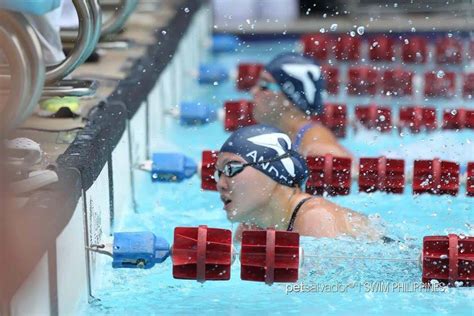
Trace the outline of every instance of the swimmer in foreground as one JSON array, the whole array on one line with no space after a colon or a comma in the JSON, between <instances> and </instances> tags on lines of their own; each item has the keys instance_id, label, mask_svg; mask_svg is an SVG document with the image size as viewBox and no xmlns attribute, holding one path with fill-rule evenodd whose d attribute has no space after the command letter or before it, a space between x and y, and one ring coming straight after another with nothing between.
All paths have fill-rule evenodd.
<instances>
[{"instance_id":1,"label":"swimmer in foreground","mask_svg":"<svg viewBox=\"0 0 474 316\"><path fill-rule=\"evenodd\" d=\"M329 129L318 123L311 120L311 116L322 113L323 107L321 94L324 84L321 74L321 68L311 59L295 53L283 53L275 58L266 65L260 76L258 83L251 89L254 99L254 105L253 115L257 122L277 127L290 136L293 142L295 150L304 156L330 154L340 157L351 157L350 152L338 143L337 139Z\"/></svg>"},{"instance_id":2,"label":"swimmer in foreground","mask_svg":"<svg viewBox=\"0 0 474 316\"><path fill-rule=\"evenodd\" d=\"M324 237L337 237L341 236L364 237L374 241L383 237L371 224L366 216L337 205L323 198L314 196L304 193L302 189L309 173L304 158L293 149L290 137L278 129L267 125L255 125L242 128L234 132L221 147L217 160L215 176L219 193L229 220L241 223L236 234L236 240L240 239L242 228L263 229L271 227L279 230L294 231L303 236Z\"/></svg>"}]
</instances>

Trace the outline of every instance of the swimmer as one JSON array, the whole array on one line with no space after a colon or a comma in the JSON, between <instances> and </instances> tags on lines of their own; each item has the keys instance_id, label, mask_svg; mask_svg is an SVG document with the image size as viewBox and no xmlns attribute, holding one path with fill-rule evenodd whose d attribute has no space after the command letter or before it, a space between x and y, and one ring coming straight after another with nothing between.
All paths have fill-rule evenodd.
<instances>
[{"instance_id":1,"label":"swimmer","mask_svg":"<svg viewBox=\"0 0 474 316\"><path fill-rule=\"evenodd\" d=\"M267 64L261 74L258 83L251 89L254 99L254 107L253 114L256 121L260 123L270 125L278 128L291 137L295 149L304 156L313 156L329 154L340 157L352 157L350 152L338 143L337 139L331 131L319 123L311 121L311 116L322 113L323 107L321 92L324 84L321 75L321 68L311 59L295 53L282 53Z\"/></svg>"},{"instance_id":2,"label":"swimmer","mask_svg":"<svg viewBox=\"0 0 474 316\"><path fill-rule=\"evenodd\" d=\"M244 228L263 229L271 227L278 230L294 231L303 236L324 237L336 238L341 236L364 237L373 240L382 238L381 233L374 228L366 216L335 204L323 198L314 196L304 193L302 189L309 173L304 158L294 150L290 137L278 129L267 125L255 125L242 128L234 132L221 147L216 165L215 180L228 218L231 222L246 223L240 225L235 236L238 241Z\"/></svg>"}]
</instances>

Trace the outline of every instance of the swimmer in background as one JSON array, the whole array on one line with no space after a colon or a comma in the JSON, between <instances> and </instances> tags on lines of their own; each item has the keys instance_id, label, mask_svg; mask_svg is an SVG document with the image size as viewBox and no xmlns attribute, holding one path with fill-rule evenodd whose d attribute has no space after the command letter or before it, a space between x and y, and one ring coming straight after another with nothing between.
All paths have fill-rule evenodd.
<instances>
[{"instance_id":1,"label":"swimmer in background","mask_svg":"<svg viewBox=\"0 0 474 316\"><path fill-rule=\"evenodd\" d=\"M292 148L292 143L289 137L277 128L265 125L255 125L242 128L234 132L221 147L216 165L215 177L219 193L229 220L241 223L235 236L239 241L243 228L262 229L271 227L279 230L294 231L303 236L324 237L332 238L341 236L364 237L374 241L382 238L382 234L373 227L366 216L335 204L323 198L304 193L302 188L309 174L304 158Z\"/></svg>"},{"instance_id":2,"label":"swimmer in background","mask_svg":"<svg viewBox=\"0 0 474 316\"><path fill-rule=\"evenodd\" d=\"M321 93L324 87L320 66L316 64L314 60L295 53L284 53L277 56L265 66L256 85L251 89L254 99L253 117L259 123L270 125L280 129L292 139L295 149L304 156L313 156L329 154L339 157L352 157L351 153L341 145L338 142L332 131L321 124L311 120L312 115L323 113L323 105Z\"/></svg>"}]
</instances>

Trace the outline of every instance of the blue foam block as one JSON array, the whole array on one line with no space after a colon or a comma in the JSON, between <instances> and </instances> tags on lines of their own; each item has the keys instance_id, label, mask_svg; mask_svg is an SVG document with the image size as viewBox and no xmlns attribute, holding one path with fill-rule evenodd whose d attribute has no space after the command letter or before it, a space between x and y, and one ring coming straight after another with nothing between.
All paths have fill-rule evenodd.
<instances>
[{"instance_id":1,"label":"blue foam block","mask_svg":"<svg viewBox=\"0 0 474 316\"><path fill-rule=\"evenodd\" d=\"M184 125L203 124L215 121L217 118L217 112L215 108L209 104L198 102L182 102L180 105L180 123Z\"/></svg>"},{"instance_id":2,"label":"blue foam block","mask_svg":"<svg viewBox=\"0 0 474 316\"><path fill-rule=\"evenodd\" d=\"M229 76L228 71L224 66L216 64L201 64L199 68L199 76L198 80L200 84L218 84L227 81Z\"/></svg>"},{"instance_id":3,"label":"blue foam block","mask_svg":"<svg viewBox=\"0 0 474 316\"><path fill-rule=\"evenodd\" d=\"M235 52L239 45L239 40L236 36L232 35L218 34L220 35L214 35L212 39L212 50L214 53L229 52Z\"/></svg>"},{"instance_id":4,"label":"blue foam block","mask_svg":"<svg viewBox=\"0 0 474 316\"><path fill-rule=\"evenodd\" d=\"M157 263L161 263L166 260L170 253L170 247L168 242L162 237L156 237L152 232L122 232L114 234L113 251L113 257L112 268L141 268L148 269L153 267Z\"/></svg>"},{"instance_id":5,"label":"blue foam block","mask_svg":"<svg viewBox=\"0 0 474 316\"><path fill-rule=\"evenodd\" d=\"M180 153L154 153L152 159L152 172L151 170L152 181L169 182L180 182L193 176L197 171L197 164L190 158Z\"/></svg>"}]
</instances>

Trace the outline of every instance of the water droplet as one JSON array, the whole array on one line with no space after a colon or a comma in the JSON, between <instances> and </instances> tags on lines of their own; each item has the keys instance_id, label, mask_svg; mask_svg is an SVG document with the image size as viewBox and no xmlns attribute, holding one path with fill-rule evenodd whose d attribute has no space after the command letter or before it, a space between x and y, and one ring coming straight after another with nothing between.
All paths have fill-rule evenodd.
<instances>
[{"instance_id":1,"label":"water droplet","mask_svg":"<svg viewBox=\"0 0 474 316\"><path fill-rule=\"evenodd\" d=\"M409 44L409 40L407 39L405 39L404 42L407 46Z\"/></svg>"},{"instance_id":2,"label":"water droplet","mask_svg":"<svg viewBox=\"0 0 474 316\"><path fill-rule=\"evenodd\" d=\"M338 26L338 24L333 24L330 26L330 30L332 31L336 31Z\"/></svg>"},{"instance_id":3,"label":"water droplet","mask_svg":"<svg viewBox=\"0 0 474 316\"><path fill-rule=\"evenodd\" d=\"M186 7L185 6L184 11L185 13L189 13L190 11L190 9Z\"/></svg>"},{"instance_id":4,"label":"water droplet","mask_svg":"<svg viewBox=\"0 0 474 316\"><path fill-rule=\"evenodd\" d=\"M411 32L416 32L416 28L414 27L412 27L411 30Z\"/></svg>"},{"instance_id":5,"label":"water droplet","mask_svg":"<svg viewBox=\"0 0 474 316\"><path fill-rule=\"evenodd\" d=\"M164 36L165 35L167 34L166 30L162 30L161 32Z\"/></svg>"},{"instance_id":6,"label":"water droplet","mask_svg":"<svg viewBox=\"0 0 474 316\"><path fill-rule=\"evenodd\" d=\"M363 35L365 31L365 28L363 26L359 26L357 29L357 33L360 35Z\"/></svg>"},{"instance_id":7,"label":"water droplet","mask_svg":"<svg viewBox=\"0 0 474 316\"><path fill-rule=\"evenodd\" d=\"M350 34L351 37L355 37L355 34L357 34L353 31L351 31Z\"/></svg>"},{"instance_id":8,"label":"water droplet","mask_svg":"<svg viewBox=\"0 0 474 316\"><path fill-rule=\"evenodd\" d=\"M444 254L440 256L440 259L448 259L448 255Z\"/></svg>"},{"instance_id":9,"label":"water droplet","mask_svg":"<svg viewBox=\"0 0 474 316\"><path fill-rule=\"evenodd\" d=\"M445 76L445 72L441 70L439 70L436 74L437 78L441 78L440 79L444 77Z\"/></svg>"},{"instance_id":10,"label":"water droplet","mask_svg":"<svg viewBox=\"0 0 474 316\"><path fill-rule=\"evenodd\" d=\"M319 31L321 32L319 33L325 33L325 29L323 28L322 27Z\"/></svg>"}]
</instances>

